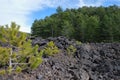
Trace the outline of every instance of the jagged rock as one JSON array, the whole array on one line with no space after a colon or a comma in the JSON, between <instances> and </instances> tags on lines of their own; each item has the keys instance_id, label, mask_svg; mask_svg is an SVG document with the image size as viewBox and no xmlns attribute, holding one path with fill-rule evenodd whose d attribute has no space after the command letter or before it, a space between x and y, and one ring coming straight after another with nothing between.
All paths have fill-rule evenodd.
<instances>
[{"instance_id":1,"label":"jagged rock","mask_svg":"<svg viewBox=\"0 0 120 80\"><path fill-rule=\"evenodd\" d=\"M3 77L5 77L5 80L7 80L10 78L13 80L25 80L22 78L28 79L29 80L120 80L120 43L84 43L80 45L76 44L76 41L71 39L67 39L67 38L61 36L61 37L52 38L52 37L45 39L40 38L35 38L33 39L32 44L34 45L38 44L40 50L50 41L54 41L56 45L60 50L61 48L61 53L57 54L56 54L53 56L47 57L43 59L44 61L37 69L33 71L35 73L29 73L25 72L17 75L15 79L12 79L12 77L6 76L0 77L0 80L4 80ZM75 46L77 50L74 55L68 55L66 49L66 48L71 45Z\"/></svg>"},{"instance_id":2,"label":"jagged rock","mask_svg":"<svg viewBox=\"0 0 120 80\"><path fill-rule=\"evenodd\" d=\"M44 80L42 79L43 77L43 76L39 74L37 74L36 77L37 80Z\"/></svg>"},{"instance_id":3,"label":"jagged rock","mask_svg":"<svg viewBox=\"0 0 120 80\"><path fill-rule=\"evenodd\" d=\"M67 39L66 37L60 36L61 37L56 37L54 38L50 37L46 39L42 39L41 37L38 37L32 40L32 45L36 45L36 44L40 46L40 47L44 47L48 42L53 41L58 48L61 49L65 49L69 47L71 45L76 45L76 41L73 39Z\"/></svg>"}]
</instances>

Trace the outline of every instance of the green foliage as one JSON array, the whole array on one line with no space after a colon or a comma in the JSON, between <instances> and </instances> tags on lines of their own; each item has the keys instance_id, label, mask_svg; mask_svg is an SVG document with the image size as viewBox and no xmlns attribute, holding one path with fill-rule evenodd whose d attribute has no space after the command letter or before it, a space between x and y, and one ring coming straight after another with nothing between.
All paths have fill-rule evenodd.
<instances>
[{"instance_id":1,"label":"green foliage","mask_svg":"<svg viewBox=\"0 0 120 80\"><path fill-rule=\"evenodd\" d=\"M72 45L70 45L67 49L67 53L70 54L74 54L76 52L76 48Z\"/></svg>"},{"instance_id":2,"label":"green foliage","mask_svg":"<svg viewBox=\"0 0 120 80\"><path fill-rule=\"evenodd\" d=\"M59 5L56 10L58 12L56 13L60 13L64 11L63 10Z\"/></svg>"},{"instance_id":3,"label":"green foliage","mask_svg":"<svg viewBox=\"0 0 120 80\"><path fill-rule=\"evenodd\" d=\"M6 73L5 70L0 70L0 75L4 75Z\"/></svg>"},{"instance_id":4,"label":"green foliage","mask_svg":"<svg viewBox=\"0 0 120 80\"><path fill-rule=\"evenodd\" d=\"M107 7L105 7L99 6L101 7L84 7L76 9L66 9L64 12L61 7L59 7L56 9L56 13L50 16L45 18L46 19L35 20L33 24L31 30L32 28L32 35L35 36L40 36L44 38L50 37L50 36L54 37L61 36L65 36L71 38L73 38L80 41L85 42L104 42L102 41L111 42L115 42L120 41L120 7L115 5Z\"/></svg>"},{"instance_id":5,"label":"green foliage","mask_svg":"<svg viewBox=\"0 0 120 80\"><path fill-rule=\"evenodd\" d=\"M76 41L77 46L78 45L79 45L83 44L79 41Z\"/></svg>"},{"instance_id":6,"label":"green foliage","mask_svg":"<svg viewBox=\"0 0 120 80\"><path fill-rule=\"evenodd\" d=\"M10 75L13 71L13 70L17 72L20 72L25 69L33 69L37 68L40 64L41 62L42 64L42 57L43 51L38 52L38 45L34 46L34 48L31 44L31 40L29 39L25 39L27 38L27 34L19 31L20 26L16 25L14 22L10 24L12 25L10 26L0 26L0 42L5 43L7 43L7 46L5 47L0 46L0 64L1 66L5 66L8 67L7 71ZM15 66L17 67L12 67Z\"/></svg>"},{"instance_id":7,"label":"green foliage","mask_svg":"<svg viewBox=\"0 0 120 80\"><path fill-rule=\"evenodd\" d=\"M72 24L69 23L71 22L65 21L64 21L63 25L63 29L61 33L63 34L61 35L68 37L68 38L72 37L74 32L74 27L73 29Z\"/></svg>"},{"instance_id":8,"label":"green foliage","mask_svg":"<svg viewBox=\"0 0 120 80\"><path fill-rule=\"evenodd\" d=\"M20 26L16 24L13 22L12 21L10 28L8 25L4 26L1 26L0 29L1 38L0 41L6 43L8 43L9 47L10 45L15 46L17 47L20 46L23 42L24 41L26 40L26 35L27 37L26 33L20 32L19 31Z\"/></svg>"},{"instance_id":9,"label":"green foliage","mask_svg":"<svg viewBox=\"0 0 120 80\"><path fill-rule=\"evenodd\" d=\"M42 63L43 60L41 60L43 59L39 57L35 58L37 57L32 57L30 60L31 66L30 64L31 69L34 69L38 67L40 63Z\"/></svg>"},{"instance_id":10,"label":"green foliage","mask_svg":"<svg viewBox=\"0 0 120 80\"><path fill-rule=\"evenodd\" d=\"M22 68L18 66L17 65L16 72L19 73L22 71Z\"/></svg>"},{"instance_id":11,"label":"green foliage","mask_svg":"<svg viewBox=\"0 0 120 80\"><path fill-rule=\"evenodd\" d=\"M7 70L7 73L10 74L12 73L12 67L9 66Z\"/></svg>"},{"instance_id":12,"label":"green foliage","mask_svg":"<svg viewBox=\"0 0 120 80\"><path fill-rule=\"evenodd\" d=\"M9 48L1 47L0 48L0 65L2 66L6 66L4 65L8 64L9 59L9 55L10 49Z\"/></svg>"},{"instance_id":13,"label":"green foliage","mask_svg":"<svg viewBox=\"0 0 120 80\"><path fill-rule=\"evenodd\" d=\"M54 55L55 54L59 53L59 51L58 46L57 48L52 40L51 42L47 43L47 45L44 50L44 54L50 56Z\"/></svg>"}]
</instances>

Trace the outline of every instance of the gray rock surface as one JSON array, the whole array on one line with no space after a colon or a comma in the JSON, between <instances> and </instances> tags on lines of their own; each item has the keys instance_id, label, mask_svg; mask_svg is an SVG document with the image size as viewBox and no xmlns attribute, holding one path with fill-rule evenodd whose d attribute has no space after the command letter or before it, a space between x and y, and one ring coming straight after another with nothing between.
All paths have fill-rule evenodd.
<instances>
[{"instance_id":1,"label":"gray rock surface","mask_svg":"<svg viewBox=\"0 0 120 80\"><path fill-rule=\"evenodd\" d=\"M15 75L5 76L0 76L0 80L9 80L9 79L16 80L120 80L120 43L84 43L80 45L76 44L76 42L75 40L71 40L64 37L58 37L56 38L51 38L45 39L39 38L35 38L32 43L33 45L38 44L40 47L40 49L44 48L45 45L50 41L54 41L61 51L59 54L55 54L54 56L46 57L48 58L43 58L44 60L44 62L35 70L31 72L24 72L20 74ZM77 50L74 55L68 55L66 51L66 48L71 45L75 46ZM4 77L4 79L2 78Z\"/></svg>"}]
</instances>

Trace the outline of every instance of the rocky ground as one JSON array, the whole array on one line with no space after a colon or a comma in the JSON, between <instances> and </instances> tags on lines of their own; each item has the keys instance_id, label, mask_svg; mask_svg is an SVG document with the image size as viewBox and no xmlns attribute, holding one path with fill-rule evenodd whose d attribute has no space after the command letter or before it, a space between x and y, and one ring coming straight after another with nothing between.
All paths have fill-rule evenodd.
<instances>
[{"instance_id":1,"label":"rocky ground","mask_svg":"<svg viewBox=\"0 0 120 80\"><path fill-rule=\"evenodd\" d=\"M36 70L28 72L24 72L19 74L14 74L10 75L0 76L0 80L120 80L120 43L86 43L80 44L74 40L68 39L64 37L59 37L55 38L50 38L46 39L38 38L33 39L32 45L38 44L40 46L39 50L41 50L46 44L46 43L50 41L54 41L56 45L57 46L58 46L61 51L60 53L53 56L48 57L44 58L44 61ZM77 50L74 54L75 55L68 55L66 51L66 48L71 45L75 46Z\"/></svg>"}]
</instances>

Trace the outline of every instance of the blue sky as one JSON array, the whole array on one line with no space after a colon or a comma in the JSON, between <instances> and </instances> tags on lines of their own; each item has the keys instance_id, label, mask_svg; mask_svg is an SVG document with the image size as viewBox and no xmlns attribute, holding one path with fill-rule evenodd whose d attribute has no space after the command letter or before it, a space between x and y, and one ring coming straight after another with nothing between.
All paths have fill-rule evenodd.
<instances>
[{"instance_id":1,"label":"blue sky","mask_svg":"<svg viewBox=\"0 0 120 80\"><path fill-rule=\"evenodd\" d=\"M59 6L60 6L64 9L69 8L76 8L84 6L102 6L100 5L105 6L116 5L120 6L120 0L0 0L0 25L10 24L13 21L20 25L21 25L21 29L20 30L24 32L30 32L30 30L31 26L35 19L42 19L47 16L49 16L54 13L56 12L56 8Z\"/></svg>"}]
</instances>

